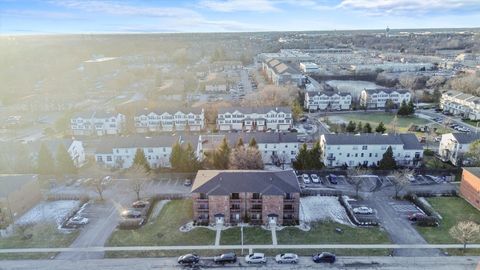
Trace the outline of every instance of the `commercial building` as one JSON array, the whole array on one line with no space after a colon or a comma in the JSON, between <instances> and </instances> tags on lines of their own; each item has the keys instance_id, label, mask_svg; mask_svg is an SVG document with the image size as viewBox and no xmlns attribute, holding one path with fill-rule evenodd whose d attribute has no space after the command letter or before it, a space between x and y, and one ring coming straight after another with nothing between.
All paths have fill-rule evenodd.
<instances>
[{"instance_id":1,"label":"commercial building","mask_svg":"<svg viewBox=\"0 0 480 270\"><path fill-rule=\"evenodd\" d=\"M464 154L469 150L470 144L477 140L480 140L480 134L476 133L448 133L442 135L439 146L438 153L441 160L445 162L450 162L456 166L460 166L463 164L468 164L468 159L465 159Z\"/></svg>"},{"instance_id":2,"label":"commercial building","mask_svg":"<svg viewBox=\"0 0 480 270\"><path fill-rule=\"evenodd\" d=\"M293 121L291 109L288 107L231 107L227 108L222 108L218 110L217 125L217 129L221 131L228 131L232 130L243 131L258 131L277 130L284 131L292 128Z\"/></svg>"},{"instance_id":3,"label":"commercial building","mask_svg":"<svg viewBox=\"0 0 480 270\"><path fill-rule=\"evenodd\" d=\"M202 224L234 224L243 223L277 225L292 225L298 223L299 217L299 209L300 189L296 175L292 170L286 171L269 171L247 170L240 171L226 170L200 170L197 174L191 190L193 201L194 222Z\"/></svg>"},{"instance_id":4,"label":"commercial building","mask_svg":"<svg viewBox=\"0 0 480 270\"><path fill-rule=\"evenodd\" d=\"M322 151L324 164L328 167L349 166L349 167L361 165L364 166L377 166L379 162L382 158L388 147L392 148L394 158L398 166L415 167L419 166L423 157L423 148L414 133L407 133L405 134L323 134L320 139L320 144Z\"/></svg>"},{"instance_id":5,"label":"commercial building","mask_svg":"<svg viewBox=\"0 0 480 270\"><path fill-rule=\"evenodd\" d=\"M304 108L310 111L323 110L349 110L351 106L352 100L352 96L347 93L338 93L323 91L308 91L305 93L304 104Z\"/></svg>"},{"instance_id":6,"label":"commercial building","mask_svg":"<svg viewBox=\"0 0 480 270\"><path fill-rule=\"evenodd\" d=\"M384 88L386 89L365 89L361 92L360 99L360 105L370 109L385 108L386 102L390 99L397 107L404 101L408 103L412 97L408 90L392 89Z\"/></svg>"},{"instance_id":7,"label":"commercial building","mask_svg":"<svg viewBox=\"0 0 480 270\"><path fill-rule=\"evenodd\" d=\"M122 114L114 112L100 112L84 112L75 114L71 119L70 123L73 136L89 136L94 135L98 136L111 135L116 135L121 133L124 127L125 123L125 116Z\"/></svg>"},{"instance_id":8,"label":"commercial building","mask_svg":"<svg viewBox=\"0 0 480 270\"><path fill-rule=\"evenodd\" d=\"M479 210L480 210L480 167L464 167L462 173L462 177L460 185L460 195L468 202L473 206Z\"/></svg>"},{"instance_id":9,"label":"commercial building","mask_svg":"<svg viewBox=\"0 0 480 270\"><path fill-rule=\"evenodd\" d=\"M200 131L204 129L205 125L205 120L204 111L201 107L197 109L193 108L177 110L168 110L146 111L140 112L135 115L134 119L136 131L139 133L151 132L174 131L181 131L185 130L196 131Z\"/></svg>"}]
</instances>

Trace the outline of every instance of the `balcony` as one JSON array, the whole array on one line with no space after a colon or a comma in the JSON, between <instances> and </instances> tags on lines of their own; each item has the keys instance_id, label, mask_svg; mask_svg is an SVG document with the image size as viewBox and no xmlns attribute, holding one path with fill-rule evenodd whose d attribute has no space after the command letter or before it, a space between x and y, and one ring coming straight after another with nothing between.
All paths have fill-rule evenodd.
<instances>
[{"instance_id":1,"label":"balcony","mask_svg":"<svg viewBox=\"0 0 480 270\"><path fill-rule=\"evenodd\" d=\"M200 212L208 212L209 210L209 209L207 206L206 208L204 207L199 208L201 207L197 208L197 211Z\"/></svg>"},{"instance_id":2,"label":"balcony","mask_svg":"<svg viewBox=\"0 0 480 270\"><path fill-rule=\"evenodd\" d=\"M250 202L253 204L261 204L262 203L262 199L250 199Z\"/></svg>"},{"instance_id":3,"label":"balcony","mask_svg":"<svg viewBox=\"0 0 480 270\"><path fill-rule=\"evenodd\" d=\"M254 212L257 213L262 212L262 208L252 208L251 207L250 212Z\"/></svg>"},{"instance_id":4,"label":"balcony","mask_svg":"<svg viewBox=\"0 0 480 270\"><path fill-rule=\"evenodd\" d=\"M240 204L241 203L241 199L234 199L230 198L230 203L233 204Z\"/></svg>"},{"instance_id":5,"label":"balcony","mask_svg":"<svg viewBox=\"0 0 480 270\"><path fill-rule=\"evenodd\" d=\"M291 208L284 208L283 211L286 212L294 212L295 210L293 207Z\"/></svg>"},{"instance_id":6,"label":"balcony","mask_svg":"<svg viewBox=\"0 0 480 270\"><path fill-rule=\"evenodd\" d=\"M328 155L327 160L334 160L337 158L334 156L329 156Z\"/></svg>"},{"instance_id":7,"label":"balcony","mask_svg":"<svg viewBox=\"0 0 480 270\"><path fill-rule=\"evenodd\" d=\"M295 198L284 198L284 203L294 203L295 202Z\"/></svg>"},{"instance_id":8,"label":"balcony","mask_svg":"<svg viewBox=\"0 0 480 270\"><path fill-rule=\"evenodd\" d=\"M202 198L200 199L196 199L196 202L199 203L208 203L208 198Z\"/></svg>"}]
</instances>

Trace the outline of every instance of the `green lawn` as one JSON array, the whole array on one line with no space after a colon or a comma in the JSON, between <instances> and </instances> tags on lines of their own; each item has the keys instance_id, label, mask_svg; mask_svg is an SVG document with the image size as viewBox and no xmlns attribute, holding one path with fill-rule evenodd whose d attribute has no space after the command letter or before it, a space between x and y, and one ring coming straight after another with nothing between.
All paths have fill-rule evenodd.
<instances>
[{"instance_id":1,"label":"green lawn","mask_svg":"<svg viewBox=\"0 0 480 270\"><path fill-rule=\"evenodd\" d=\"M60 232L54 224L41 224L28 229L25 231L25 235L32 235L31 239L24 239L24 237L18 234L15 234L10 237L4 238L0 238L0 248L44 248L63 247L67 247L75 240L79 233L78 229L69 233ZM55 253L19 253L17 254L0 254L0 259L37 259L48 258L55 255Z\"/></svg>"},{"instance_id":2,"label":"green lawn","mask_svg":"<svg viewBox=\"0 0 480 270\"><path fill-rule=\"evenodd\" d=\"M437 169L453 169L456 167L449 163L443 162L434 156L426 156L424 155L423 159L424 165L425 163L426 168Z\"/></svg>"},{"instance_id":3,"label":"green lawn","mask_svg":"<svg viewBox=\"0 0 480 270\"><path fill-rule=\"evenodd\" d=\"M470 120L466 119L462 119L462 122L469 124L475 127L476 127L479 121Z\"/></svg>"},{"instance_id":4,"label":"green lawn","mask_svg":"<svg viewBox=\"0 0 480 270\"><path fill-rule=\"evenodd\" d=\"M368 113L360 112L355 114L346 114L339 116L335 116L335 118L343 118L346 122L353 121L357 123L361 121L363 125L368 122L375 130L376 126L381 122L384 123L387 129L392 128L391 123L396 115L392 113ZM429 121L424 119L412 116L410 117L405 117L397 116L397 127L398 131L402 132L406 132L412 124L419 125L425 125L430 123Z\"/></svg>"},{"instance_id":5,"label":"green lawn","mask_svg":"<svg viewBox=\"0 0 480 270\"><path fill-rule=\"evenodd\" d=\"M180 227L192 220L193 212L191 200L173 200L165 205L160 214L156 219L150 222L139 229L135 230L116 230L111 236L106 246L113 246L166 245L213 245L215 238L215 232L205 228L196 228L189 232L184 233L179 231Z\"/></svg>"},{"instance_id":6,"label":"green lawn","mask_svg":"<svg viewBox=\"0 0 480 270\"><path fill-rule=\"evenodd\" d=\"M434 198L427 198L427 200L435 210L439 212L443 219L440 222L439 227L416 227L419 232L425 239L428 243L437 244L441 244L458 243L458 241L452 238L449 233L449 229L455 225L460 221L471 220L480 223L480 211L476 209L464 200L464 199L456 197L438 197Z\"/></svg>"},{"instance_id":7,"label":"green lawn","mask_svg":"<svg viewBox=\"0 0 480 270\"><path fill-rule=\"evenodd\" d=\"M244 244L272 244L271 232L263 229L260 227L245 227L243 231L244 231ZM235 227L222 231L220 243L222 245L241 245L241 232L239 227Z\"/></svg>"},{"instance_id":8,"label":"green lawn","mask_svg":"<svg viewBox=\"0 0 480 270\"><path fill-rule=\"evenodd\" d=\"M278 244L382 244L390 243L388 236L385 232L376 227L364 228L347 226L337 223L327 222L325 223L318 223L312 224L311 230L307 232L301 230L293 227L283 229L277 233ZM334 228L341 228L344 233L337 233Z\"/></svg>"}]
</instances>

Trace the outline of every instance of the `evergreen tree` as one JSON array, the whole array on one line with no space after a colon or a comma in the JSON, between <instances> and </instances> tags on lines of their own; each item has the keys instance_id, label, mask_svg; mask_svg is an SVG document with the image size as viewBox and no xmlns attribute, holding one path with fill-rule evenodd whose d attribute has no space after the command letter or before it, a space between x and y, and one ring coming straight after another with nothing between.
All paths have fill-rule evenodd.
<instances>
[{"instance_id":1,"label":"evergreen tree","mask_svg":"<svg viewBox=\"0 0 480 270\"><path fill-rule=\"evenodd\" d=\"M171 167L175 170L180 170L182 166L182 160L183 150L181 146L177 141L172 147L172 151L170 155L170 163Z\"/></svg>"},{"instance_id":2,"label":"evergreen tree","mask_svg":"<svg viewBox=\"0 0 480 270\"><path fill-rule=\"evenodd\" d=\"M379 163L379 169L386 170L392 170L396 168L396 162L393 156L393 151L391 146L389 146L383 156Z\"/></svg>"},{"instance_id":3,"label":"evergreen tree","mask_svg":"<svg viewBox=\"0 0 480 270\"><path fill-rule=\"evenodd\" d=\"M363 129L363 133L372 133L372 128L370 124L370 123L367 122L364 126Z\"/></svg>"},{"instance_id":4,"label":"evergreen tree","mask_svg":"<svg viewBox=\"0 0 480 270\"><path fill-rule=\"evenodd\" d=\"M385 133L386 129L383 122L380 122L378 126L376 127L375 131L378 133L383 133L381 134Z\"/></svg>"},{"instance_id":5,"label":"evergreen tree","mask_svg":"<svg viewBox=\"0 0 480 270\"><path fill-rule=\"evenodd\" d=\"M307 148L307 145L304 143L299 150L295 160L292 165L294 169L299 170L304 170L306 166L305 166L309 161L309 152Z\"/></svg>"},{"instance_id":6,"label":"evergreen tree","mask_svg":"<svg viewBox=\"0 0 480 270\"><path fill-rule=\"evenodd\" d=\"M357 124L356 131L358 133L362 133L363 131L363 125L361 121Z\"/></svg>"},{"instance_id":7,"label":"evergreen tree","mask_svg":"<svg viewBox=\"0 0 480 270\"><path fill-rule=\"evenodd\" d=\"M39 152L38 157L37 170L39 174L45 174L43 175L53 174L54 172L54 160L51 153L50 152L47 147L44 143L42 143Z\"/></svg>"},{"instance_id":8,"label":"evergreen tree","mask_svg":"<svg viewBox=\"0 0 480 270\"><path fill-rule=\"evenodd\" d=\"M409 109L407 104L405 100L403 100L398 111L397 112L398 115L405 116L409 114Z\"/></svg>"},{"instance_id":9,"label":"evergreen tree","mask_svg":"<svg viewBox=\"0 0 480 270\"><path fill-rule=\"evenodd\" d=\"M323 168L324 166L323 162L321 160L322 152L321 150L319 141L317 141L314 146L309 152L309 156L308 161L306 168L307 169L314 169L314 170Z\"/></svg>"},{"instance_id":10,"label":"evergreen tree","mask_svg":"<svg viewBox=\"0 0 480 270\"><path fill-rule=\"evenodd\" d=\"M150 169L149 163L148 162L142 149L138 148L137 148L135 156L133 161L133 165L141 166L142 167L148 172Z\"/></svg>"},{"instance_id":11,"label":"evergreen tree","mask_svg":"<svg viewBox=\"0 0 480 270\"><path fill-rule=\"evenodd\" d=\"M391 112L391 110L395 109L395 104L391 99L387 99L385 103L385 111L387 112Z\"/></svg>"},{"instance_id":12,"label":"evergreen tree","mask_svg":"<svg viewBox=\"0 0 480 270\"><path fill-rule=\"evenodd\" d=\"M56 154L56 171L59 173L65 173L69 174L76 173L76 168L73 161L64 144L59 144Z\"/></svg>"},{"instance_id":13,"label":"evergreen tree","mask_svg":"<svg viewBox=\"0 0 480 270\"><path fill-rule=\"evenodd\" d=\"M244 145L243 139L240 137L237 142L235 147L238 148L245 146Z\"/></svg>"},{"instance_id":14,"label":"evergreen tree","mask_svg":"<svg viewBox=\"0 0 480 270\"><path fill-rule=\"evenodd\" d=\"M216 169L228 169L229 167L229 159L231 151L231 150L225 137L220 145L214 152L213 157L213 167Z\"/></svg>"},{"instance_id":15,"label":"evergreen tree","mask_svg":"<svg viewBox=\"0 0 480 270\"><path fill-rule=\"evenodd\" d=\"M407 106L408 115L413 115L415 113L415 109L414 104L412 100L410 100Z\"/></svg>"},{"instance_id":16,"label":"evergreen tree","mask_svg":"<svg viewBox=\"0 0 480 270\"><path fill-rule=\"evenodd\" d=\"M249 143L249 147L253 147L258 149L258 146L256 141L254 137L253 136Z\"/></svg>"},{"instance_id":17,"label":"evergreen tree","mask_svg":"<svg viewBox=\"0 0 480 270\"><path fill-rule=\"evenodd\" d=\"M356 126L355 122L351 121L350 120L346 128L347 133L348 132L351 133L355 132L356 128Z\"/></svg>"},{"instance_id":18,"label":"evergreen tree","mask_svg":"<svg viewBox=\"0 0 480 270\"><path fill-rule=\"evenodd\" d=\"M184 151L183 156L184 162L183 160L184 167L182 171L185 172L195 172L200 168L200 164L193 148L191 144L189 143L188 143L186 148Z\"/></svg>"}]
</instances>

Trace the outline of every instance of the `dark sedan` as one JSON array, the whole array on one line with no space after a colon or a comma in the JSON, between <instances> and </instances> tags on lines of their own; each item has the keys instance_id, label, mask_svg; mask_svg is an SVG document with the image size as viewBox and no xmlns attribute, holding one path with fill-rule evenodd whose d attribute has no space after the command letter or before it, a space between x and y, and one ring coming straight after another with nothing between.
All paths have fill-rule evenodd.
<instances>
[{"instance_id":1,"label":"dark sedan","mask_svg":"<svg viewBox=\"0 0 480 270\"><path fill-rule=\"evenodd\" d=\"M336 257L334 254L327 252L321 252L323 253L314 254L312 257L313 262L318 263L334 263L336 259Z\"/></svg>"},{"instance_id":2,"label":"dark sedan","mask_svg":"<svg viewBox=\"0 0 480 270\"><path fill-rule=\"evenodd\" d=\"M200 260L199 256L195 254L187 254L179 257L177 261L179 264L186 265L190 265L198 263Z\"/></svg>"}]
</instances>

